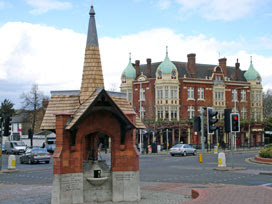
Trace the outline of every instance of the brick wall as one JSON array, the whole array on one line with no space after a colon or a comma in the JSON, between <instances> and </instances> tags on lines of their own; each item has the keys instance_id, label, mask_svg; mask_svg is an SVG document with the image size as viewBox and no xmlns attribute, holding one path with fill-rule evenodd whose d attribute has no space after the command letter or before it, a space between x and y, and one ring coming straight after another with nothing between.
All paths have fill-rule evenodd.
<instances>
[{"instance_id":1,"label":"brick wall","mask_svg":"<svg viewBox=\"0 0 272 204\"><path fill-rule=\"evenodd\" d=\"M65 125L70 116L69 114L58 114L56 117L56 142L57 146L54 155L54 174L58 174L77 173L82 172L82 162L87 159L88 155L94 156L97 160L98 137L100 133L106 134L111 138L112 150L111 148L112 170L115 171L139 171L139 162L138 153L134 146L135 142L135 130L130 130L126 132L125 141L124 145L121 145L120 122L116 115L108 111L98 111L90 114L79 123L76 135L76 143L73 147L71 144L71 133L65 129ZM135 116L130 115L130 120L135 123Z\"/></svg>"}]
</instances>

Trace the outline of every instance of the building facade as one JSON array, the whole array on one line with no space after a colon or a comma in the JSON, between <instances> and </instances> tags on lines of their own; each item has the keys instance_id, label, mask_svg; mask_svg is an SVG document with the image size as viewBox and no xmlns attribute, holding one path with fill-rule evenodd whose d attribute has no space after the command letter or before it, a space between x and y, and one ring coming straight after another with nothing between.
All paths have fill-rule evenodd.
<instances>
[{"instance_id":1,"label":"building facade","mask_svg":"<svg viewBox=\"0 0 272 204\"><path fill-rule=\"evenodd\" d=\"M238 147L243 146L257 146L262 145L264 141L263 122L263 105L261 77L254 67L251 59L250 66L247 71L241 71L238 59L234 66L227 66L227 59L223 58L219 59L218 65L200 64L196 64L196 54L187 54L188 59L187 62L183 62L171 61L166 50L165 59L161 62L152 63L151 59L146 59L146 64L141 64L137 59L133 65L130 56L128 65L124 70L121 76L121 91L127 95L127 100L132 104L134 108L149 129L145 139L146 144L156 141L157 143L166 144L167 139L170 146L180 142L196 145L200 145L200 133L194 132L193 127L193 117L199 115L202 108L207 107L213 107L218 113L218 125L221 129L219 137L219 141L230 145L230 136L224 130L224 109L232 109L232 112L236 112L240 113L241 123L241 130L236 137L236 144ZM205 140L207 144L216 144L216 136L205 134Z\"/></svg>"}]
</instances>

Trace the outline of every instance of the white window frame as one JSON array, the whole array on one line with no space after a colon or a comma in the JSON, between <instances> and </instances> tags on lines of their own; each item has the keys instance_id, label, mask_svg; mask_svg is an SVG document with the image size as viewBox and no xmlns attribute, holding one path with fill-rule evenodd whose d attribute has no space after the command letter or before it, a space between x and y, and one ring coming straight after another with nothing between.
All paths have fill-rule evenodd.
<instances>
[{"instance_id":1,"label":"white window frame","mask_svg":"<svg viewBox=\"0 0 272 204\"><path fill-rule=\"evenodd\" d=\"M198 88L198 100L204 100L204 88Z\"/></svg>"},{"instance_id":2,"label":"white window frame","mask_svg":"<svg viewBox=\"0 0 272 204\"><path fill-rule=\"evenodd\" d=\"M194 100L194 88L192 87L188 87L187 90L187 100Z\"/></svg>"}]
</instances>

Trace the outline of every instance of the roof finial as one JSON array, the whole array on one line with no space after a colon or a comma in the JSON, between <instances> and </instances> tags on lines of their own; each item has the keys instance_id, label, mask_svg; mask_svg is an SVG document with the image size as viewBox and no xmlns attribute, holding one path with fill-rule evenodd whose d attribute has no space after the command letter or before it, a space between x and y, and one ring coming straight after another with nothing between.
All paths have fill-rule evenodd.
<instances>
[{"instance_id":1,"label":"roof finial","mask_svg":"<svg viewBox=\"0 0 272 204\"><path fill-rule=\"evenodd\" d=\"M250 62L252 65L252 56L250 56Z\"/></svg>"},{"instance_id":2,"label":"roof finial","mask_svg":"<svg viewBox=\"0 0 272 204\"><path fill-rule=\"evenodd\" d=\"M168 46L166 46L166 54L168 57Z\"/></svg>"},{"instance_id":3,"label":"roof finial","mask_svg":"<svg viewBox=\"0 0 272 204\"><path fill-rule=\"evenodd\" d=\"M129 61L131 64L131 52L129 52Z\"/></svg>"},{"instance_id":4,"label":"roof finial","mask_svg":"<svg viewBox=\"0 0 272 204\"><path fill-rule=\"evenodd\" d=\"M93 6L93 0L91 0L91 6Z\"/></svg>"}]
</instances>

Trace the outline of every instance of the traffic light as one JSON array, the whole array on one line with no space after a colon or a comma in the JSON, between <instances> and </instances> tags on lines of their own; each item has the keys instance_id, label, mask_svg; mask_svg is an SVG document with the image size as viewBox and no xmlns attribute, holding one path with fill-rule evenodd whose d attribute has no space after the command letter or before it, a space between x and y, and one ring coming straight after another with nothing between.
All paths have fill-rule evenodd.
<instances>
[{"instance_id":1,"label":"traffic light","mask_svg":"<svg viewBox=\"0 0 272 204\"><path fill-rule=\"evenodd\" d=\"M11 124L11 117L9 116L7 116L4 121L4 136L9 136L11 132L11 126L10 128Z\"/></svg>"},{"instance_id":2,"label":"traffic light","mask_svg":"<svg viewBox=\"0 0 272 204\"><path fill-rule=\"evenodd\" d=\"M194 131L197 132L201 131L201 120L200 116L194 116L194 124L193 122Z\"/></svg>"},{"instance_id":3,"label":"traffic light","mask_svg":"<svg viewBox=\"0 0 272 204\"><path fill-rule=\"evenodd\" d=\"M230 116L230 121L231 125L230 123L231 128L231 132L240 132L240 117L239 113L231 113Z\"/></svg>"},{"instance_id":4,"label":"traffic light","mask_svg":"<svg viewBox=\"0 0 272 204\"><path fill-rule=\"evenodd\" d=\"M231 109L224 109L224 122L225 132L228 133L230 132L230 119Z\"/></svg>"},{"instance_id":5,"label":"traffic light","mask_svg":"<svg viewBox=\"0 0 272 204\"><path fill-rule=\"evenodd\" d=\"M207 110L207 130L208 134L213 134L213 132L218 128L214 125L218 122L218 120L216 116L217 116L218 112L214 112L213 109L214 108L208 107Z\"/></svg>"}]
</instances>

